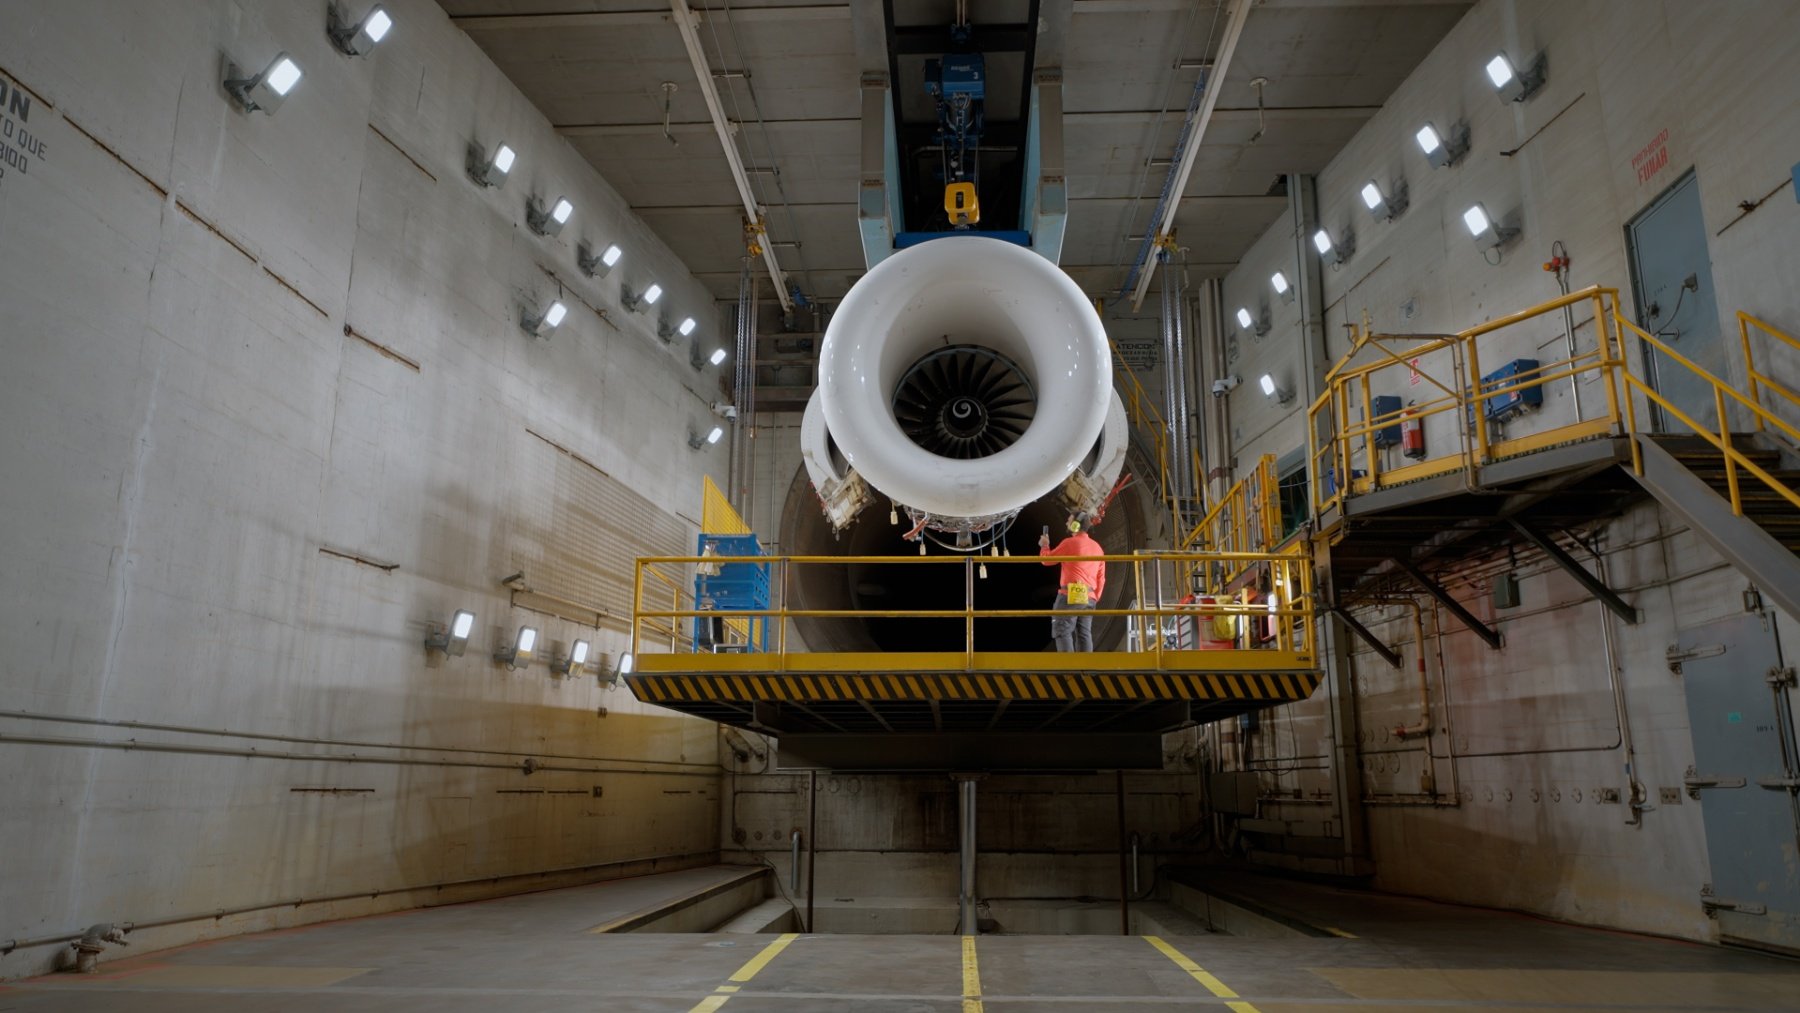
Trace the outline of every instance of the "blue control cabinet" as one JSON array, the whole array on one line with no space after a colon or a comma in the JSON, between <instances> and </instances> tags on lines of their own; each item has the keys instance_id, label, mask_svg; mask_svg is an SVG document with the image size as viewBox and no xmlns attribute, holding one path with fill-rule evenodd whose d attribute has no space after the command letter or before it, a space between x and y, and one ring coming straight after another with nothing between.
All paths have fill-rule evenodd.
<instances>
[{"instance_id":1,"label":"blue control cabinet","mask_svg":"<svg viewBox=\"0 0 1800 1013\"><path fill-rule=\"evenodd\" d=\"M696 608L721 612L769 610L771 606L771 563L734 562L698 565L694 593ZM769 616L742 617L732 622L728 614L722 623L710 617L700 616L693 618L693 637L697 650L743 650L767 652L769 637ZM755 535L726 535L702 533L697 537L696 554L703 556L740 557L765 555ZM747 634L729 629L728 622Z\"/></svg>"},{"instance_id":2,"label":"blue control cabinet","mask_svg":"<svg viewBox=\"0 0 1800 1013\"><path fill-rule=\"evenodd\" d=\"M1492 394L1485 402L1485 415L1489 423L1502 423L1528 410L1541 408L1543 400L1543 389L1541 385L1522 387L1517 385L1535 380L1540 371L1540 362L1534 359L1516 359L1482 377L1482 389ZM1468 422L1472 429L1474 422L1472 404L1468 411Z\"/></svg>"},{"instance_id":3,"label":"blue control cabinet","mask_svg":"<svg viewBox=\"0 0 1800 1013\"><path fill-rule=\"evenodd\" d=\"M1401 430L1398 415L1402 408L1402 400L1399 396L1387 395L1374 395L1372 399L1372 415L1370 421L1375 424L1384 417L1393 416L1392 424L1382 425L1373 432L1373 445L1378 448L1386 448L1399 445L1401 441Z\"/></svg>"}]
</instances>

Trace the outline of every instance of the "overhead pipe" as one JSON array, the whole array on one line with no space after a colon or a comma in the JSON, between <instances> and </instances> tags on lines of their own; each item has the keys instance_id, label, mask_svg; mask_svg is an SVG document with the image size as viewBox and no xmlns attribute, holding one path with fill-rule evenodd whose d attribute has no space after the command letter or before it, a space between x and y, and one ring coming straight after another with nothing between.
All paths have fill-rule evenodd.
<instances>
[{"instance_id":1,"label":"overhead pipe","mask_svg":"<svg viewBox=\"0 0 1800 1013\"><path fill-rule=\"evenodd\" d=\"M670 0L670 6L704 100L742 202L747 220L754 225L760 226L764 219L736 145L731 124L724 113L714 81L712 69L704 53L696 28L699 19L684 0ZM793 308L786 281L771 244L765 234L757 244L785 314L791 313Z\"/></svg>"},{"instance_id":2,"label":"overhead pipe","mask_svg":"<svg viewBox=\"0 0 1800 1013\"><path fill-rule=\"evenodd\" d=\"M1198 150L1217 104L1221 83L1225 80L1231 60L1242 34L1247 17L1254 0L1237 0L1228 22L1212 67L1205 75L1206 86L1197 111L1181 143L1180 160L1171 173L1172 186L1166 187L1167 199L1160 218L1147 233L1166 237L1173 231L1180 202L1197 157ZM1155 270L1156 260L1152 257L1139 276L1132 298L1132 306L1135 311L1141 307Z\"/></svg>"}]
</instances>

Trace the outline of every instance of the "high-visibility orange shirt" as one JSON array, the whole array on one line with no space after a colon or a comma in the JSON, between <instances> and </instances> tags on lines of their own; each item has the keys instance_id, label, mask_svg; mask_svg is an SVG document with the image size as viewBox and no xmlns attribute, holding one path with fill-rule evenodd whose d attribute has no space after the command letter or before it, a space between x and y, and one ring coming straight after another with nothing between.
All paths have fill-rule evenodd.
<instances>
[{"instance_id":1,"label":"high-visibility orange shirt","mask_svg":"<svg viewBox=\"0 0 1800 1013\"><path fill-rule=\"evenodd\" d=\"M1085 583L1090 589L1090 601L1097 601L1103 592L1106 564L1102 561L1061 562L1059 590L1072 582ZM1053 547L1040 549L1040 556L1096 556L1106 554L1098 542L1083 531L1069 536ZM1059 565L1053 560L1046 560L1043 565Z\"/></svg>"}]
</instances>

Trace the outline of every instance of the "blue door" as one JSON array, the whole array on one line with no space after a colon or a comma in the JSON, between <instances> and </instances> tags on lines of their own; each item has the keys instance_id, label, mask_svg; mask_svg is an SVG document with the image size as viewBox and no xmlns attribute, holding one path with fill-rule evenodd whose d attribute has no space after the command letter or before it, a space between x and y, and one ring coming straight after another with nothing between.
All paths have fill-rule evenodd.
<instances>
[{"instance_id":1,"label":"blue door","mask_svg":"<svg viewBox=\"0 0 1800 1013\"><path fill-rule=\"evenodd\" d=\"M1704 221L1696 178L1692 170L1626 225L1638 325L1671 347L1676 354L1723 379L1728 379ZM1640 351L1656 391L1705 429L1716 431L1718 426L1712 386L1690 369L1640 340ZM1678 417L1657 407L1653 413L1658 431L1677 433L1691 431Z\"/></svg>"},{"instance_id":2,"label":"blue door","mask_svg":"<svg viewBox=\"0 0 1800 1013\"><path fill-rule=\"evenodd\" d=\"M1749 613L1680 632L1676 651L1686 692L1695 762L1686 777L1688 796L1701 804L1712 879L1700 900L1718 921L1723 941L1800 953L1800 800L1791 702L1792 670L1784 667L1770 614Z\"/></svg>"}]
</instances>

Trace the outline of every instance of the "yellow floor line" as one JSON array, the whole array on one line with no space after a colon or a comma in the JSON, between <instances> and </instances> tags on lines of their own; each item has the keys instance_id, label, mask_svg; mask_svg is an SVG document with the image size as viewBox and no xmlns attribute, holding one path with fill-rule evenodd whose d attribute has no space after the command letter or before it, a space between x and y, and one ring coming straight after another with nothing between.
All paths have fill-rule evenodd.
<instances>
[{"instance_id":1,"label":"yellow floor line","mask_svg":"<svg viewBox=\"0 0 1800 1013\"><path fill-rule=\"evenodd\" d=\"M748 982L798 937L798 933L788 933L780 936L764 948L732 974L728 981L737 984L727 984L719 986L712 995L703 1000L691 1009L688 1013L716 1013L740 988L742 983Z\"/></svg>"},{"instance_id":2,"label":"yellow floor line","mask_svg":"<svg viewBox=\"0 0 1800 1013\"><path fill-rule=\"evenodd\" d=\"M1239 1000L1238 994L1213 975L1157 936L1142 937L1185 971L1217 997L1229 1000ZM1260 1013L1252 1003L1241 1001L1229 1001L1225 1005L1235 1013Z\"/></svg>"},{"instance_id":3,"label":"yellow floor line","mask_svg":"<svg viewBox=\"0 0 1800 1013\"><path fill-rule=\"evenodd\" d=\"M984 1013L981 991L975 936L966 935L961 937L963 994L962 1013Z\"/></svg>"}]
</instances>

